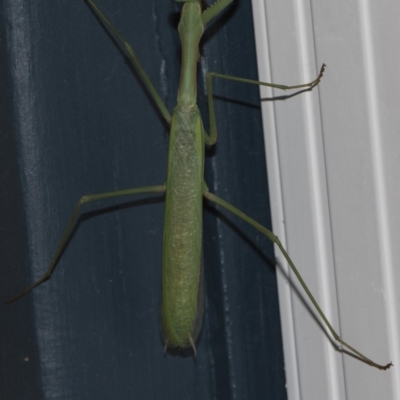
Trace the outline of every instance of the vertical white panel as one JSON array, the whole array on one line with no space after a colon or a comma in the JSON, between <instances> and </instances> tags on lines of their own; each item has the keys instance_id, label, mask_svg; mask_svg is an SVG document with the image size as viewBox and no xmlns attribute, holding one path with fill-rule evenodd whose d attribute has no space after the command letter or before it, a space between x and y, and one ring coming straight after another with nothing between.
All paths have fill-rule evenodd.
<instances>
[{"instance_id":1,"label":"vertical white panel","mask_svg":"<svg viewBox=\"0 0 400 400\"><path fill-rule=\"evenodd\" d=\"M295 84L312 81L324 62L328 67L320 86L312 91L274 102L268 100L288 93L262 88L265 137L274 231L280 238L330 321L343 339L373 360L382 364L392 361L396 366L385 373L335 349L334 341L327 333L302 290L292 277L281 254L276 250L277 261L280 266L279 286L287 381L289 399L400 399L400 384L396 370L400 367L399 341L400 335L400 294L396 287L400 285L400 184L400 59L400 48L397 43L400 36L400 2L393 0L371 1L325 0L253 0L260 80L274 83ZM288 283L287 273L294 284Z\"/></svg>"}]
</instances>

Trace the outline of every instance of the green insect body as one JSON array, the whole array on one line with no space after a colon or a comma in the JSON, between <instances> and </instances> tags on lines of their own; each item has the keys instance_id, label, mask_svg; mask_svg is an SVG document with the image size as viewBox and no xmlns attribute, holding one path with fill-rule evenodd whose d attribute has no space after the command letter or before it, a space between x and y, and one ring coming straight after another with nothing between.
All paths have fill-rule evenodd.
<instances>
[{"instance_id":1,"label":"green insect body","mask_svg":"<svg viewBox=\"0 0 400 400\"><path fill-rule=\"evenodd\" d=\"M176 106L172 117L158 94L129 44L98 8L92 0L86 0L93 11L118 40L170 128L170 138L168 158L167 180L165 185L142 187L82 196L75 208L48 268L43 276L21 293L8 301L14 301L49 279L70 237L83 205L94 201L143 193L166 193L164 228L164 236L161 332L165 342L165 347L182 348L191 347L196 355L195 341L201 328L203 311L202 262L202 207L204 198L222 207L251 225L277 245L324 322L335 339L358 357L368 364L383 370L389 368L392 364L381 365L374 362L343 341L331 325L303 280L300 274L276 235L226 201L209 192L204 179L204 153L206 144L212 145L216 142L217 132L212 93L212 78L216 77L238 82L267 86L279 89L311 89L321 81L325 66L323 65L317 78L310 83L292 86L280 85L213 73L208 73L206 79L210 121L210 134L205 133L197 101L196 75L199 56L199 43L206 24L234 0L221 0L206 10L201 10L201 0L175 0L184 3L178 28L182 45L182 66Z\"/></svg>"},{"instance_id":2,"label":"green insect body","mask_svg":"<svg viewBox=\"0 0 400 400\"><path fill-rule=\"evenodd\" d=\"M171 124L167 174L164 231L162 314L162 330L166 346L183 348L191 346L195 349L194 343L201 327L202 309L200 291L201 293L202 217L204 162L204 133L200 112L196 104L196 74L199 42L204 30L201 14L200 3L184 3L178 30L182 32L190 32L189 36L181 34L182 48L182 70L177 105L174 110Z\"/></svg>"},{"instance_id":3,"label":"green insect body","mask_svg":"<svg viewBox=\"0 0 400 400\"><path fill-rule=\"evenodd\" d=\"M202 123L200 113L196 105L188 106L177 105L172 118L166 190L166 206L164 226L164 234L162 316L163 325L162 329L166 344L170 347L179 347L184 348L193 345L199 330L200 311L202 306L199 302L199 293L201 282L202 228L202 208L203 198L202 187L204 164L204 144Z\"/></svg>"}]
</instances>

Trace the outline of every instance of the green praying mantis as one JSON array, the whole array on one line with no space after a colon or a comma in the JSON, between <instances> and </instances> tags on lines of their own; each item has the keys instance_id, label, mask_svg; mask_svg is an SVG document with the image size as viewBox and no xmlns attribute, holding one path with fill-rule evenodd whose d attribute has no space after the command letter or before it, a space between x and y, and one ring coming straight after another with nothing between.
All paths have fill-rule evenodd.
<instances>
[{"instance_id":1,"label":"green praying mantis","mask_svg":"<svg viewBox=\"0 0 400 400\"><path fill-rule=\"evenodd\" d=\"M182 43L182 66L176 106L172 116L167 109L130 46L91 0L86 1L122 46L166 122L170 127L170 141L168 159L167 181L165 185L150 186L83 196L78 202L51 262L43 277L8 302L14 301L49 279L69 239L84 204L107 198L118 197L143 193L165 193L166 199L164 229L163 281L162 298L162 332L166 348L184 348L191 347L196 354L195 342L201 328L202 317L200 304L202 288L201 270L202 242L202 207L203 197L224 208L245 221L261 232L279 247L309 297L336 340L367 363L380 369L388 369L392 364L381 365L374 362L343 341L336 333L313 297L287 253L276 236L264 227L230 204L210 192L204 180L204 146L215 144L217 137L217 131L212 92L212 79L218 78L259 85L264 85L284 90L291 89L312 88L318 84L324 72L324 65L316 79L310 83L292 86L265 83L214 73L207 74L207 85L210 126L210 134L205 132L197 104L196 83L197 62L199 57L199 44L206 24L219 15L234 0L221 0L203 12L200 0L176 0L184 3L178 28Z\"/></svg>"}]
</instances>

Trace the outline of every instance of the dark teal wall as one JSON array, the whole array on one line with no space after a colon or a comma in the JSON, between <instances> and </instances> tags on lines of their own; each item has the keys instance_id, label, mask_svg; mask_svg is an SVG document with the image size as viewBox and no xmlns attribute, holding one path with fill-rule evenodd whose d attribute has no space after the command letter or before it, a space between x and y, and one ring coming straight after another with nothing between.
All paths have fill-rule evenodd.
<instances>
[{"instance_id":1,"label":"dark teal wall","mask_svg":"<svg viewBox=\"0 0 400 400\"><path fill-rule=\"evenodd\" d=\"M205 316L197 357L164 354L158 330L161 277L163 196L142 196L121 200L111 200L88 205L51 279L31 294L8 306L1 305L0 346L1 354L0 399L237 399L286 398L278 308L272 246L256 231L222 210L206 203L204 220ZM46 269L76 202L83 194L164 183L169 132L129 64L82 0L4 0L1 4L1 140L0 213L1 298L5 299L19 292ZM213 191L268 227L270 221L263 138L257 88L226 81L214 81L219 133L217 146L207 150L206 180ZM176 29L181 5L169 0L98 0L99 5L132 45L170 110L174 107L179 74L179 40ZM257 73L250 1L240 0L208 28L201 51L203 59L198 68L256 79ZM199 102L208 128L203 77L199 76Z\"/></svg>"}]
</instances>

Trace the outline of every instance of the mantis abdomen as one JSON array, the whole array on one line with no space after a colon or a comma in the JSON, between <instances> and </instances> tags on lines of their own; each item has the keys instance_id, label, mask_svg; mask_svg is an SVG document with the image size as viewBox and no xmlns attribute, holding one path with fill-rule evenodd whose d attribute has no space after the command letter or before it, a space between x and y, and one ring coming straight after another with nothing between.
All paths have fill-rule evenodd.
<instances>
[{"instance_id":1,"label":"mantis abdomen","mask_svg":"<svg viewBox=\"0 0 400 400\"><path fill-rule=\"evenodd\" d=\"M194 343L201 328L202 316L202 281L201 277L202 239L202 217L204 158L204 144L202 123L199 110L196 105L188 106L177 106L174 111L170 134L170 142L168 158L168 171L166 189L166 201L164 231L162 318L162 331L166 346L184 348L192 346L195 350Z\"/></svg>"}]
</instances>

